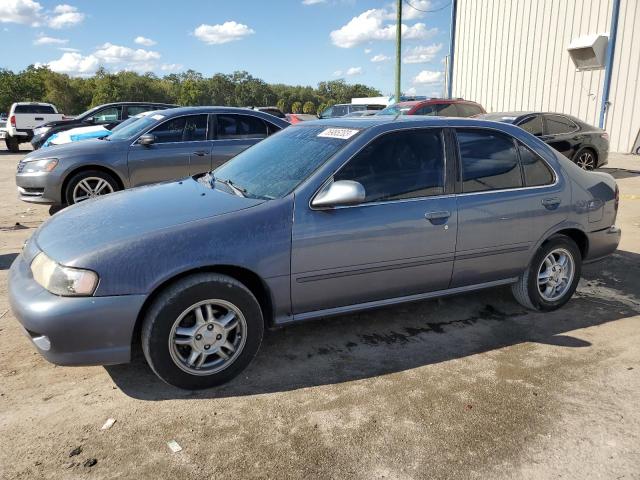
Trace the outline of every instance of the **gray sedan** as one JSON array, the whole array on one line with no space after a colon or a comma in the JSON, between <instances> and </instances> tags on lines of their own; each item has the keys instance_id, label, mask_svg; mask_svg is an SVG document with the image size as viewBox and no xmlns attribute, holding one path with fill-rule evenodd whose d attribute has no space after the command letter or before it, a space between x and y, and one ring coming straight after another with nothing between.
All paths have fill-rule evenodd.
<instances>
[{"instance_id":1,"label":"gray sedan","mask_svg":"<svg viewBox=\"0 0 640 480\"><path fill-rule=\"evenodd\" d=\"M103 138L51 147L30 153L19 163L16 180L20 198L27 202L57 205L69 205L88 199L132 187L169 180L212 170L248 147L289 125L289 123L271 115L252 110L222 107L187 107L158 111L120 126L110 135Z\"/></svg>"},{"instance_id":2,"label":"gray sedan","mask_svg":"<svg viewBox=\"0 0 640 480\"><path fill-rule=\"evenodd\" d=\"M149 366L166 382L187 389L211 387L232 379L247 366L259 348L265 328L502 285L511 285L516 300L531 310L552 311L571 299L580 277L582 263L598 259L616 250L621 233L615 225L619 193L614 179L609 174L584 171L538 139L513 125L471 119L373 117L307 122L292 126L241 153L212 173L118 193L76 205L50 218L32 237L10 269L9 292L12 309L40 353L52 362L64 365L128 363L132 345L140 341Z\"/></svg>"}]
</instances>

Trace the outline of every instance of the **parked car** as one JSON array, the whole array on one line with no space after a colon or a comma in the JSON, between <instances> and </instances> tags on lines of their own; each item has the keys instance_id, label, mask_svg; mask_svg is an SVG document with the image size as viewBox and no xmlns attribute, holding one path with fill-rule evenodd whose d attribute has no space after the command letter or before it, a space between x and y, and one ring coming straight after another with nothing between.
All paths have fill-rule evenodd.
<instances>
[{"instance_id":1,"label":"parked car","mask_svg":"<svg viewBox=\"0 0 640 480\"><path fill-rule=\"evenodd\" d=\"M16 178L20 199L26 202L60 205L70 205L90 198L141 185L159 182L208 171L225 162L246 148L290 124L271 115L252 110L227 107L185 107L164 110L137 120L103 138L45 148L30 153L19 163Z\"/></svg>"},{"instance_id":2,"label":"parked car","mask_svg":"<svg viewBox=\"0 0 640 480\"><path fill-rule=\"evenodd\" d=\"M585 170L590 170L604 166L608 163L609 142L609 134L604 130L586 123L572 116L558 113L526 111L528 112L503 112L480 115L478 118L514 124L536 136L571 160Z\"/></svg>"},{"instance_id":3,"label":"parked car","mask_svg":"<svg viewBox=\"0 0 640 480\"><path fill-rule=\"evenodd\" d=\"M316 115L308 114L293 113L289 114L286 114L286 119L292 124L299 123L304 121L317 120L317 116Z\"/></svg>"},{"instance_id":4,"label":"parked car","mask_svg":"<svg viewBox=\"0 0 640 480\"><path fill-rule=\"evenodd\" d=\"M359 111L372 110L383 110L386 105L378 104L337 104L332 106L328 107L319 114L317 118L325 119L342 117L353 112Z\"/></svg>"},{"instance_id":5,"label":"parked car","mask_svg":"<svg viewBox=\"0 0 640 480\"><path fill-rule=\"evenodd\" d=\"M345 117L361 117L372 116L377 114L381 111L377 110L360 110L362 111L357 111L349 113L350 114L345 115Z\"/></svg>"},{"instance_id":6,"label":"parked car","mask_svg":"<svg viewBox=\"0 0 640 480\"><path fill-rule=\"evenodd\" d=\"M212 387L233 378L246 367L259 349L264 328L502 285L511 285L516 300L529 309L546 312L559 308L570 299L579 281L582 264L615 251L622 233L615 225L619 194L615 180L609 174L583 171L543 142L513 125L466 119L372 117L308 122L289 127L248 149L212 173L119 193L77 205L55 215L35 232L9 270L9 297L14 312L40 353L51 362L64 365L108 364L130 362L132 345L140 341L149 366L167 383L189 389Z\"/></svg>"},{"instance_id":7,"label":"parked car","mask_svg":"<svg viewBox=\"0 0 640 480\"><path fill-rule=\"evenodd\" d=\"M286 120L286 116L278 107L272 106L270 107L246 107L248 108L266 113L273 115L279 118L284 119Z\"/></svg>"},{"instance_id":8,"label":"parked car","mask_svg":"<svg viewBox=\"0 0 640 480\"><path fill-rule=\"evenodd\" d=\"M5 142L8 150L12 152L18 152L20 143L29 143L33 137L35 128L45 123L62 119L63 115L59 113L54 105L46 103L28 102L19 102L12 104L6 125L6 131Z\"/></svg>"},{"instance_id":9,"label":"parked car","mask_svg":"<svg viewBox=\"0 0 640 480\"><path fill-rule=\"evenodd\" d=\"M458 117L471 117L479 114L486 113L483 107L477 103L459 98L455 99L449 99L431 98L427 100L401 102L393 104L378 113L378 115L390 115L394 116L403 115L422 115L435 116Z\"/></svg>"},{"instance_id":10,"label":"parked car","mask_svg":"<svg viewBox=\"0 0 640 480\"><path fill-rule=\"evenodd\" d=\"M149 102L116 102L97 106L81 114L74 118L48 122L35 129L31 143L34 149L38 149L54 134L59 133L74 128L100 125L110 130L121 122L130 117L146 111L166 109L178 107L178 105Z\"/></svg>"},{"instance_id":11,"label":"parked car","mask_svg":"<svg viewBox=\"0 0 640 480\"><path fill-rule=\"evenodd\" d=\"M0 140L4 139L6 135L6 120L2 119L0 119Z\"/></svg>"}]
</instances>

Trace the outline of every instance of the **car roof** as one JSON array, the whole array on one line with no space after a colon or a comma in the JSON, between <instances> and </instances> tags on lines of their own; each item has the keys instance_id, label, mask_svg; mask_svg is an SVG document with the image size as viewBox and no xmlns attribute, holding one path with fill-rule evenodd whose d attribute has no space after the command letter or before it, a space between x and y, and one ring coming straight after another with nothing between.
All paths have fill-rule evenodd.
<instances>
[{"instance_id":1,"label":"car roof","mask_svg":"<svg viewBox=\"0 0 640 480\"><path fill-rule=\"evenodd\" d=\"M212 114L216 113L220 114L225 113L231 113L253 115L283 127L290 124L286 120L262 111L248 108L217 106L192 106L188 107L183 107L171 108L161 111L161 114L166 117L171 117L192 114Z\"/></svg>"},{"instance_id":2,"label":"car roof","mask_svg":"<svg viewBox=\"0 0 640 480\"><path fill-rule=\"evenodd\" d=\"M391 105L389 106L411 107L419 105L440 104L447 104L456 103L454 104L464 103L478 105L480 105L476 102L459 98L445 99L447 98L430 98L423 100L416 100L400 102Z\"/></svg>"},{"instance_id":3,"label":"car roof","mask_svg":"<svg viewBox=\"0 0 640 480\"><path fill-rule=\"evenodd\" d=\"M148 102L128 101L123 102L112 102L99 105L93 108L110 106L131 105L153 105L160 106L175 107L179 107L179 105L159 102L154 102L150 101Z\"/></svg>"},{"instance_id":4,"label":"car roof","mask_svg":"<svg viewBox=\"0 0 640 480\"><path fill-rule=\"evenodd\" d=\"M375 116L355 117L341 117L308 121L297 125L310 126L322 126L340 128L355 128L365 130L383 125L394 124L406 127L461 127L470 126L494 128L499 125L501 130L505 128L503 123L487 120L462 117L422 116L399 116L395 117L390 115L373 115Z\"/></svg>"}]
</instances>

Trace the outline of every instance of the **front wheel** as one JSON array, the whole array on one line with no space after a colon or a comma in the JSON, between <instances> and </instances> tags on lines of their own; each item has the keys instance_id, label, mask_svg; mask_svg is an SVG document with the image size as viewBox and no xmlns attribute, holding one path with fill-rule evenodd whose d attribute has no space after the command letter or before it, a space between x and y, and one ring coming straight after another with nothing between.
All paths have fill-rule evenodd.
<instances>
[{"instance_id":1,"label":"front wheel","mask_svg":"<svg viewBox=\"0 0 640 480\"><path fill-rule=\"evenodd\" d=\"M200 273L181 279L166 289L154 300L145 317L142 328L142 348L148 363L154 372L167 383L177 387L190 390L208 388L227 382L239 374L251 361L259 349L264 329L262 311L254 295L243 284L228 276L211 273Z\"/></svg>"},{"instance_id":2,"label":"front wheel","mask_svg":"<svg viewBox=\"0 0 640 480\"><path fill-rule=\"evenodd\" d=\"M551 311L559 308L569 301L576 289L580 278L582 261L581 253L576 244L572 239L563 235L556 235L543 243L527 268L512 287L512 291L517 301L526 308L537 311Z\"/></svg>"},{"instance_id":3,"label":"front wheel","mask_svg":"<svg viewBox=\"0 0 640 480\"><path fill-rule=\"evenodd\" d=\"M112 193L118 190L118 184L113 176L105 172L97 170L81 171L74 175L68 182L64 192L64 197L68 205L72 205L88 199Z\"/></svg>"}]
</instances>

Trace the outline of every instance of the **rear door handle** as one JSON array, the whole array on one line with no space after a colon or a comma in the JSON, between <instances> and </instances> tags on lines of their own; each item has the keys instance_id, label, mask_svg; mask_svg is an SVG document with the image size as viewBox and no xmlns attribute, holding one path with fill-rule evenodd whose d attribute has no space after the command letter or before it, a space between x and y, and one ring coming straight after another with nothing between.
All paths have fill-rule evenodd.
<instances>
[{"instance_id":1,"label":"rear door handle","mask_svg":"<svg viewBox=\"0 0 640 480\"><path fill-rule=\"evenodd\" d=\"M202 151L197 151L192 153L195 155L198 156L205 156L206 154L206 152Z\"/></svg>"},{"instance_id":2,"label":"rear door handle","mask_svg":"<svg viewBox=\"0 0 640 480\"><path fill-rule=\"evenodd\" d=\"M425 218L433 224L441 224L445 222L452 214L448 211L436 211L434 212L429 212L425 213Z\"/></svg>"},{"instance_id":3,"label":"rear door handle","mask_svg":"<svg viewBox=\"0 0 640 480\"><path fill-rule=\"evenodd\" d=\"M553 197L551 198L546 198L542 200L542 205L546 208L550 210L553 210L559 206L562 200L558 197Z\"/></svg>"},{"instance_id":4,"label":"rear door handle","mask_svg":"<svg viewBox=\"0 0 640 480\"><path fill-rule=\"evenodd\" d=\"M35 117L35 120L44 120L44 117Z\"/></svg>"}]
</instances>

